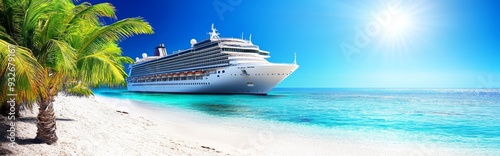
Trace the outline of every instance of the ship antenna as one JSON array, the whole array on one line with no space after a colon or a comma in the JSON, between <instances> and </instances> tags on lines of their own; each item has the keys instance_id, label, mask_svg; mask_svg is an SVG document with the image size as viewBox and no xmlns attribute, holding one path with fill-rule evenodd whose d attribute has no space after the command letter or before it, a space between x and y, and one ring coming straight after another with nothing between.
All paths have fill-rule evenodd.
<instances>
[{"instance_id":1,"label":"ship antenna","mask_svg":"<svg viewBox=\"0 0 500 156\"><path fill-rule=\"evenodd\" d=\"M210 39L213 40L220 39L219 34L218 32L217 34L217 29L215 29L213 22L212 24L212 29L211 27L212 31L213 32L208 33L210 34Z\"/></svg>"},{"instance_id":2,"label":"ship antenna","mask_svg":"<svg viewBox=\"0 0 500 156\"><path fill-rule=\"evenodd\" d=\"M250 34L249 41L251 44L252 42L252 34Z\"/></svg>"},{"instance_id":3,"label":"ship antenna","mask_svg":"<svg viewBox=\"0 0 500 156\"><path fill-rule=\"evenodd\" d=\"M296 59L296 51L294 54L294 60L293 64L297 64Z\"/></svg>"}]
</instances>

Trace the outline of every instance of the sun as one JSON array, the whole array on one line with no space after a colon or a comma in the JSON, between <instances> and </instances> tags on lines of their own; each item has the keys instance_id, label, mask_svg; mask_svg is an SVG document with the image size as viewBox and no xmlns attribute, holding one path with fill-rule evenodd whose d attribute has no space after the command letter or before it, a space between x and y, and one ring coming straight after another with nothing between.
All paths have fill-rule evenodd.
<instances>
[{"instance_id":1,"label":"sun","mask_svg":"<svg viewBox=\"0 0 500 156\"><path fill-rule=\"evenodd\" d=\"M403 14L397 14L399 15L394 15L391 21L386 29L386 33L391 36L394 37L401 37L405 35L406 34L411 33L412 29L413 25L412 19L410 16Z\"/></svg>"},{"instance_id":2,"label":"sun","mask_svg":"<svg viewBox=\"0 0 500 156\"><path fill-rule=\"evenodd\" d=\"M421 24L425 21L422 21L421 12L418 7L411 4L404 5L402 4L398 9L400 11L392 12L390 18L387 18L388 24L383 28L383 32L378 39L378 43L376 47L376 51L382 52L386 55L391 58L396 58L399 56L405 56L409 54L414 51L415 46L421 43L426 34L426 26Z\"/></svg>"}]
</instances>

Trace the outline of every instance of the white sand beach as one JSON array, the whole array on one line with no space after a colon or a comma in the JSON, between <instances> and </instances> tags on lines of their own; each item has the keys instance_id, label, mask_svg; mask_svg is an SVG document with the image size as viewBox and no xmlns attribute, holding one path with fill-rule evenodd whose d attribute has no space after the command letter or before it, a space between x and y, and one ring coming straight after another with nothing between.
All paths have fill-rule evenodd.
<instances>
[{"instance_id":1,"label":"white sand beach","mask_svg":"<svg viewBox=\"0 0 500 156\"><path fill-rule=\"evenodd\" d=\"M54 145L38 144L33 144L30 142L36 135L36 115L38 111L28 112L23 112L21 118L17 119L16 126L17 137L16 142L19 144L12 148L8 147L6 142L2 142L2 148L9 150L15 155L227 155L229 154L213 146L190 142L184 139L177 137L168 131L170 128L163 124L159 124L137 114L131 113L127 114L116 112L116 104L111 104L103 102L99 102L94 98L85 98L58 96L54 104L56 113L58 142Z\"/></svg>"},{"instance_id":2,"label":"white sand beach","mask_svg":"<svg viewBox=\"0 0 500 156\"><path fill-rule=\"evenodd\" d=\"M2 150L8 150L14 155L460 155L479 154L472 151L462 150L458 151L452 148L444 148L432 145L410 144L395 144L380 142L373 139L353 136L347 137L343 134L321 135L307 135L300 132L314 131L315 127L305 127L301 129L293 129L281 123L269 124L262 124L255 120L231 118L217 118L206 115L187 112L173 108L165 108L159 109L149 105L139 105L135 102L119 99L105 98L100 96L89 98L68 97L59 95L54 103L57 121L57 133L59 140L55 145L35 144L30 142L36 135L36 110L32 112L23 112L23 117L19 118L16 123L17 139L15 148L9 148L6 141L2 142Z\"/></svg>"}]
</instances>

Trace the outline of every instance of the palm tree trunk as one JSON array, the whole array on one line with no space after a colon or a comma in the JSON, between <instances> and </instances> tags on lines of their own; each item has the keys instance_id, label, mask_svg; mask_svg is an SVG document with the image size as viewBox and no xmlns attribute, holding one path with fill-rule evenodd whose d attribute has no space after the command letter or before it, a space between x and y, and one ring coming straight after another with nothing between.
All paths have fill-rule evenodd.
<instances>
[{"instance_id":1,"label":"palm tree trunk","mask_svg":"<svg viewBox=\"0 0 500 156\"><path fill-rule=\"evenodd\" d=\"M54 98L55 97L51 96L46 99L41 100L41 102L39 110L37 128L38 128L37 133L37 137L36 135L35 141L41 143L53 144L53 143L57 142L58 138L56 134L56 126L54 110L53 106Z\"/></svg>"}]
</instances>

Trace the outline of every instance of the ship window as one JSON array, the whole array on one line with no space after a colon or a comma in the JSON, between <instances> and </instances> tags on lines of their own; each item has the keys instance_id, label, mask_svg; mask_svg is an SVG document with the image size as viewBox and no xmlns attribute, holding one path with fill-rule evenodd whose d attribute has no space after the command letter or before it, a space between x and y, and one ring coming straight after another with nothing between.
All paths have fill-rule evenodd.
<instances>
[{"instance_id":1,"label":"ship window","mask_svg":"<svg viewBox=\"0 0 500 156\"><path fill-rule=\"evenodd\" d=\"M254 85L252 81L247 81L247 86L251 87L255 86Z\"/></svg>"},{"instance_id":2,"label":"ship window","mask_svg":"<svg viewBox=\"0 0 500 156\"><path fill-rule=\"evenodd\" d=\"M225 70L223 70L222 73L225 73Z\"/></svg>"},{"instance_id":3,"label":"ship window","mask_svg":"<svg viewBox=\"0 0 500 156\"><path fill-rule=\"evenodd\" d=\"M217 72L220 73L220 71Z\"/></svg>"}]
</instances>

